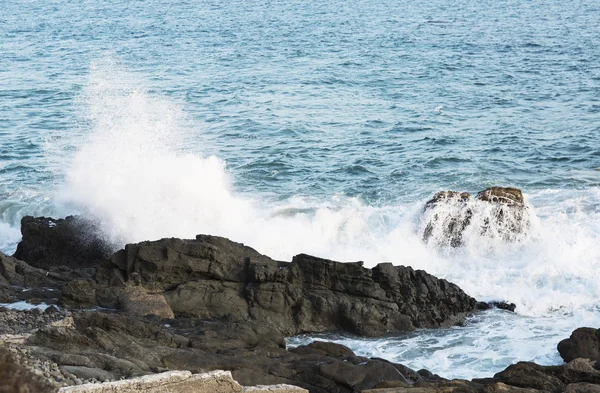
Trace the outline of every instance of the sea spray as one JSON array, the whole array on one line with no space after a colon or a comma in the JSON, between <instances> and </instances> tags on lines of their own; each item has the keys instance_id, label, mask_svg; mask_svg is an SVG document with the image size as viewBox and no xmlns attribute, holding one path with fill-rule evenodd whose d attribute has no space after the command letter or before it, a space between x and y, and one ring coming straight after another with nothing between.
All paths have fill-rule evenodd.
<instances>
[{"instance_id":1,"label":"sea spray","mask_svg":"<svg viewBox=\"0 0 600 393\"><path fill-rule=\"evenodd\" d=\"M600 295L600 191L595 189L577 191L561 190L525 192L529 224L524 234L515 240L484 233L475 225L465 230L463 244L458 247L423 241L423 231L427 221L423 200L370 207L357 198L334 194L328 199L297 196L287 200L279 200L260 194L242 194L236 191L224 161L214 156L205 157L185 144L190 132L183 112L176 104L133 83L124 85L113 80L127 79L128 72L118 69L92 73L83 102L88 106L90 133L79 146L71 162L59 199L65 208L98 219L107 237L119 246L125 243L171 236L189 238L201 233L225 236L244 243L276 259L287 260L301 252L344 261L363 260L368 267L384 261L413 266L456 283L478 300L505 300L517 304L516 314L499 318L496 314L472 320L468 327L428 333L421 337L437 337L431 346L417 336L404 337L402 344L374 342L377 349L365 349L365 353L383 356L399 362L408 361L413 367L427 366L447 377L483 375L518 360L558 361L554 350L555 340L582 324L600 324L596 303ZM489 206L477 202L473 222L490 219ZM470 375L473 359L483 357L493 360ZM404 345L412 347L407 353L397 350ZM458 356L457 351L465 351L465 357Z\"/></svg>"},{"instance_id":2,"label":"sea spray","mask_svg":"<svg viewBox=\"0 0 600 393\"><path fill-rule=\"evenodd\" d=\"M224 162L216 157L203 157L198 153L185 148L189 130L183 125L185 116L180 108L166 98L150 93L125 70L112 65L92 71L83 102L88 108L91 131L76 153L68 170L60 201L74 210L100 220L107 236L118 244L173 236L187 238L203 233L225 236L245 243L275 258L289 261L293 255L303 252L345 261L364 260L367 267L385 261L421 268L456 282L472 295L484 300L505 300L517 303L518 312L529 315L542 315L550 310L564 308L570 310L588 306L600 295L597 273L600 260L600 246L597 241L600 227L600 190L572 191L573 199L567 197L560 203L540 197L540 192L525 195L529 225L522 237L508 241L501 236L492 236L479 230L480 225L471 225L465 230L463 246L454 248L422 240L428 213L423 211L424 201L376 207L366 205L358 199L336 195L327 200L311 199L299 196L285 201L275 201L261 195L242 195L235 191ZM492 219L489 203L473 202L474 223ZM576 209L585 203L587 207L585 213Z\"/></svg>"}]
</instances>

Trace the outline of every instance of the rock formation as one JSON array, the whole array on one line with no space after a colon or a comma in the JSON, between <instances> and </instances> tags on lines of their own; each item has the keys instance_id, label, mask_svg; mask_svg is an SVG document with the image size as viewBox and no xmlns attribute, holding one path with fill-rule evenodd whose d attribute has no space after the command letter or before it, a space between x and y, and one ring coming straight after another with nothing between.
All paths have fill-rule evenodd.
<instances>
[{"instance_id":1,"label":"rock formation","mask_svg":"<svg viewBox=\"0 0 600 393\"><path fill-rule=\"evenodd\" d=\"M439 245L446 245L457 247L463 245L465 232L472 228L478 235L492 237L499 237L509 241L513 241L526 231L529 225L528 213L521 190L514 188L492 187L477 193L475 198L467 192L445 191L438 192L425 206L425 224L423 232L423 238L426 242L433 238Z\"/></svg>"},{"instance_id":2,"label":"rock formation","mask_svg":"<svg viewBox=\"0 0 600 393\"><path fill-rule=\"evenodd\" d=\"M372 269L364 269L361 262L342 263L301 254L294 257L291 263L276 261L245 246L220 237L201 235L192 240L168 239L127 245L99 268L95 280L80 280L71 282L63 290L63 301L69 305L113 307L135 311L139 314L155 314L165 317L172 316L210 319L226 317L233 322L251 321L272 326L288 336L304 332L345 331L364 336L376 336L391 331L406 331L421 327L438 327L460 323L466 315L474 310L477 302L453 284L412 268L383 263Z\"/></svg>"},{"instance_id":3,"label":"rock formation","mask_svg":"<svg viewBox=\"0 0 600 393\"><path fill-rule=\"evenodd\" d=\"M385 263L368 270L360 262L342 263L299 254L290 262L275 261L248 247L220 237L201 235L191 240L169 239L131 244L106 259L90 259L98 242L79 243L81 247L68 249L83 266L73 262L57 248L70 243L68 231L56 237L43 232L55 230L47 219L26 219L24 224L39 231L25 230L23 252L45 269L30 266L27 262L0 254L0 295L9 300L59 301L63 309L12 311L0 307L0 346L10 347L25 357L21 364L55 386L77 385L63 392L93 391L102 392L153 391L152 383L159 381L162 391L180 391L197 383L223 382L218 386L240 392L241 386L274 385L268 388L244 388L244 391L298 391L293 387L275 387L282 384L295 385L314 393L474 392L600 392L599 337L597 329L579 329L557 347L568 365L542 366L527 362L518 363L490 378L469 381L444 379L426 370L417 371L382 359L361 357L342 345L319 341L287 350L284 336L305 332L339 331L369 336L419 327L437 327L460 323L466 314L494 306L512 310L515 306L508 303L488 304L478 303L453 284L417 270ZM516 192L492 191L481 196L508 208ZM445 193L432 202L437 205L450 198L469 204L470 196ZM34 233L48 254L26 253ZM210 373L217 370L230 370L233 380L221 372ZM105 381L109 383L86 386L81 383ZM133 381L111 382L124 378L142 378ZM100 306L111 310L89 309ZM58 255L54 262L47 256ZM44 225L33 225L38 220Z\"/></svg>"}]
</instances>

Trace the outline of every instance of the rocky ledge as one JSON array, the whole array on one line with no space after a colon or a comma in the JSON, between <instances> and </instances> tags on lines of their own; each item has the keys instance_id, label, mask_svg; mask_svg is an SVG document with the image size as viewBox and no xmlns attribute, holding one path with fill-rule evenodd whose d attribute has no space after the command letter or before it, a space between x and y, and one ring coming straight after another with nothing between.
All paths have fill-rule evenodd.
<instances>
[{"instance_id":1,"label":"rocky ledge","mask_svg":"<svg viewBox=\"0 0 600 393\"><path fill-rule=\"evenodd\" d=\"M244 245L219 237L201 235L192 240L169 239L131 244L104 259L107 250L85 233L86 242L75 238L83 232L63 227L82 222L72 218L61 220L25 217L23 221L23 239L17 255L35 255L35 267L17 258L0 255L0 294L2 303L23 300L35 303L57 303L43 312L39 310L17 311L0 308L0 345L11 353L4 358L11 377L4 386L24 386L31 380L31 391L45 392L76 385L75 391L114 391L115 386L137 387L149 375L174 376L162 373L178 370L191 382L212 371L227 370L240 385L292 385L317 393L436 391L478 392L591 391L600 387L600 373L594 360L579 360L580 348L586 348L577 335L566 344L560 344L576 358L567 365L548 367L527 363L513 365L492 378L469 381L448 381L425 370L414 371L404 366L381 359L358 356L348 348L334 343L318 342L292 349L286 349L285 336L301 333L333 331L369 336L424 327L436 327L460 324L467 315L489 307L467 295L455 285L418 270L386 263L367 270L360 262L342 263L300 254L288 262L276 261ZM62 253L65 249L83 264L79 268ZM126 378L143 378L117 384L113 383ZM54 263L46 255L60 255Z\"/></svg>"}]
</instances>

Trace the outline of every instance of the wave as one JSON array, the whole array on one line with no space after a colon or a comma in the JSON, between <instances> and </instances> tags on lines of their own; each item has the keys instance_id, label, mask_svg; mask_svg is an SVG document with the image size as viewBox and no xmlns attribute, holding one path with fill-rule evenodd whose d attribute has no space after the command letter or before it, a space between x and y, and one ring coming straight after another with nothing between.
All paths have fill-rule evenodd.
<instances>
[{"instance_id":1,"label":"wave","mask_svg":"<svg viewBox=\"0 0 600 393\"><path fill-rule=\"evenodd\" d=\"M111 62L93 66L81 102L86 114L82 122L91 130L87 135L77 133L66 143L77 147L66 168L65 182L57 192L55 211L78 213L97 218L107 238L120 248L125 243L172 236L190 238L201 232L224 236L245 243L277 259L290 260L293 255L303 252L344 261L364 260L367 267L386 261L416 267L455 282L471 295L481 300L506 300L517 304L517 312L523 315L536 316L593 308L600 295L600 189L531 191L525 195L532 217L527 236L516 242L507 242L502 237L482 236L476 231L466 233L463 247L444 247L434 242L423 243L423 200L376 207L364 204L360 199L336 195L327 200L298 196L281 201L270 195L236 193L224 161L214 156L204 157L192 141L201 131L191 126L184 112L178 105L144 88L144 82ZM13 226L0 234L6 243L15 241L16 233Z\"/></svg>"}]
</instances>

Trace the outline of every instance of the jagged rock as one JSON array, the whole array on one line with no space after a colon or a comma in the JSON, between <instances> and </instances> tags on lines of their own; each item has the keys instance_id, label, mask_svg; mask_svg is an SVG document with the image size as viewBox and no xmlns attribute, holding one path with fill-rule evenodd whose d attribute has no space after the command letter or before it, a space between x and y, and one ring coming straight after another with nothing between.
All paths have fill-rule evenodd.
<instances>
[{"instance_id":1,"label":"jagged rock","mask_svg":"<svg viewBox=\"0 0 600 393\"><path fill-rule=\"evenodd\" d=\"M426 242L433 236L435 231L443 231L444 238L448 240L450 246L455 247L462 245L463 241L463 232L471 222L473 213L468 204L472 199L472 195L465 192L460 193L455 191L442 191L435 194L433 198L426 203L425 207L425 211L433 212L429 221L425 227L423 234L423 238Z\"/></svg>"},{"instance_id":2,"label":"jagged rock","mask_svg":"<svg viewBox=\"0 0 600 393\"><path fill-rule=\"evenodd\" d=\"M598 361L600 360L600 330L592 328L583 327L577 329L571 334L570 338L565 339L560 342L557 347L558 351L563 359L567 362L577 358L586 358Z\"/></svg>"},{"instance_id":3,"label":"jagged rock","mask_svg":"<svg viewBox=\"0 0 600 393\"><path fill-rule=\"evenodd\" d=\"M220 237L200 235L194 240L170 239L127 245L99 269L97 279L101 286L108 287L114 283L113 277L123 277L129 283L135 279L146 290L156 293L164 292L164 297L176 316L191 316L199 318L218 318L226 316L232 321L254 321L272 326L287 335L308 332L342 330L365 336L376 336L391 331L405 331L420 327L437 327L460 323L466 315L475 309L476 301L467 295L455 285L409 267L380 264L371 270L363 267L361 263L342 263L299 254L289 263L275 261L246 246Z\"/></svg>"},{"instance_id":4,"label":"jagged rock","mask_svg":"<svg viewBox=\"0 0 600 393\"><path fill-rule=\"evenodd\" d=\"M529 227L529 219L521 190L515 188L491 187L478 193L474 198L467 192L445 191L439 192L425 204L425 224L423 232L423 241L428 241L433 238L438 244L456 247L463 245L465 231L472 226L475 226L476 232L482 236L494 237L498 236L508 241L513 241ZM476 203L485 202L487 206Z\"/></svg>"},{"instance_id":5,"label":"jagged rock","mask_svg":"<svg viewBox=\"0 0 600 393\"><path fill-rule=\"evenodd\" d=\"M64 219L54 219L53 218L24 216L21 221L22 240L18 245L14 257L24 261L32 266L49 270L61 266L73 269L94 268L110 256L111 252L110 248L100 237L98 228L93 223L74 216L69 216Z\"/></svg>"}]
</instances>

